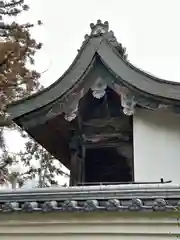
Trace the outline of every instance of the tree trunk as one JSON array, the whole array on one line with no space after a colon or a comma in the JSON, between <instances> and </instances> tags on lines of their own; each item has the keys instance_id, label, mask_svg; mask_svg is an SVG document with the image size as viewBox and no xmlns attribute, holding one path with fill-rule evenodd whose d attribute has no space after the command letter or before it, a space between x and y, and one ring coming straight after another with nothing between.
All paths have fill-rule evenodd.
<instances>
[{"instance_id":1,"label":"tree trunk","mask_svg":"<svg viewBox=\"0 0 180 240\"><path fill-rule=\"evenodd\" d=\"M76 177L77 173L76 175L77 169L77 152L73 152L71 156L71 160L70 173L70 186L75 186L76 184L76 179L77 181Z\"/></svg>"},{"instance_id":2,"label":"tree trunk","mask_svg":"<svg viewBox=\"0 0 180 240\"><path fill-rule=\"evenodd\" d=\"M12 179L11 184L12 189L15 190L17 186L17 178L13 178L15 179Z\"/></svg>"}]
</instances>

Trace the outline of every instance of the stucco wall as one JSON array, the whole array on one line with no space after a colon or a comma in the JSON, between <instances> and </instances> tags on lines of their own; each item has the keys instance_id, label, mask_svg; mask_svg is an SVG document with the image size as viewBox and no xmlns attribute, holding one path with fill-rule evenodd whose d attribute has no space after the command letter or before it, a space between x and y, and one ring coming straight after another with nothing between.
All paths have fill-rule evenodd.
<instances>
[{"instance_id":1,"label":"stucco wall","mask_svg":"<svg viewBox=\"0 0 180 240\"><path fill-rule=\"evenodd\" d=\"M155 219L139 217L135 218L118 217L112 218L107 216L103 218L103 216L99 218L95 214L94 218L90 217L85 219L71 218L64 220L61 219L57 220L49 218L49 222L47 216L45 220L43 220L43 216L37 222L36 217L28 221L24 221L18 220L18 215L16 221L4 221L0 223L0 239L3 240L61 240L91 240L100 240L104 239L111 240L121 239L126 240L136 240L155 239L157 240L176 239L180 232L176 219L166 218L159 218Z\"/></svg>"},{"instance_id":2,"label":"stucco wall","mask_svg":"<svg viewBox=\"0 0 180 240\"><path fill-rule=\"evenodd\" d=\"M175 183L180 183L180 117L172 113L154 112L146 110L141 110L139 108L134 116L134 159L135 181L159 181L161 177L165 180L171 180Z\"/></svg>"}]
</instances>

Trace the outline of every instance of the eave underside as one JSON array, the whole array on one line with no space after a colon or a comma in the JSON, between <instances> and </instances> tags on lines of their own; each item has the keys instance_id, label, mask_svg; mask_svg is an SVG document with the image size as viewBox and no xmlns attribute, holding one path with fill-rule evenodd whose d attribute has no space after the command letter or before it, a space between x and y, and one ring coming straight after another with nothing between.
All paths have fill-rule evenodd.
<instances>
[{"instance_id":1,"label":"eave underside","mask_svg":"<svg viewBox=\"0 0 180 240\"><path fill-rule=\"evenodd\" d=\"M65 121L64 116L61 115L54 118L53 118L46 122L40 125L37 125L31 128L26 129L29 135L45 148L45 149L57 159L59 159L63 165L64 165L68 168L70 168L70 161L71 153L69 149L69 144L71 137L71 133L74 128L72 123Z\"/></svg>"},{"instance_id":2,"label":"eave underside","mask_svg":"<svg viewBox=\"0 0 180 240\"><path fill-rule=\"evenodd\" d=\"M133 96L136 102L136 106L153 110L158 110L159 106L163 104L167 106L171 111L176 113L180 113L180 101L173 99L153 95L149 93L142 91L130 84L125 81L120 77L116 75L114 71L106 66L99 56L96 56L84 73L77 83L72 86L67 92L60 96L54 101L39 108L34 109L34 111L28 112L15 118L14 119L17 124L26 129L31 128L37 125L43 124L50 119L62 114L69 112L73 110L80 100L88 91L96 80L101 79L112 89L121 97L123 89L127 89L131 96Z\"/></svg>"},{"instance_id":3,"label":"eave underside","mask_svg":"<svg viewBox=\"0 0 180 240\"><path fill-rule=\"evenodd\" d=\"M96 57L96 62L95 59L84 74L84 78L79 79L78 84L74 85L63 97L58 99L50 104L15 119L15 122L25 130L38 142L51 153L54 157L58 159L68 168L70 167L70 154L69 143L72 136L72 132L76 129L78 124L76 119L71 122L66 121L64 117L66 113L72 111L73 109L85 95L87 93L94 81L99 78L103 79L110 88L121 98L121 91L122 87L127 87L130 91L132 95L136 98L137 107L141 107L146 108L153 110L157 110L159 105L162 103L171 104L171 111L177 102L175 100L171 100L165 99L161 97L155 97L149 94L145 94L137 89L128 84L124 84L123 80L116 76L112 70L107 68L101 61L100 57ZM121 104L119 104L119 109L121 108Z\"/></svg>"},{"instance_id":4,"label":"eave underside","mask_svg":"<svg viewBox=\"0 0 180 240\"><path fill-rule=\"evenodd\" d=\"M19 102L9 106L8 111L16 123L25 130L37 141L51 153L56 158L60 160L68 169L70 165L70 158L69 143L72 136L72 132L77 128L78 122L77 118L70 123L63 118L73 111L92 86L98 79L102 79L108 87L112 89L117 94L121 100L124 93L124 89L128 92L129 102L134 101L136 107L146 108L152 110L157 110L165 105L165 108L176 113L180 113L180 84L170 82L156 78L136 68L132 65L117 51L109 37L113 37L107 34L96 37L91 37L85 41L73 63L63 76L55 83L48 88L24 101Z\"/></svg>"}]
</instances>

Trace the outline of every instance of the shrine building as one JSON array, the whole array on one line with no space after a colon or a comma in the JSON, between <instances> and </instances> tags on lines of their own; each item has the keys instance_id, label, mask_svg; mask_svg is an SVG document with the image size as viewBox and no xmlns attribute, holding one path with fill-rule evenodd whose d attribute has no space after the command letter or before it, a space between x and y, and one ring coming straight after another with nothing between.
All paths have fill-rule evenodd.
<instances>
[{"instance_id":1,"label":"shrine building","mask_svg":"<svg viewBox=\"0 0 180 240\"><path fill-rule=\"evenodd\" d=\"M16 102L8 106L8 112L13 121L70 170L70 187L58 187L6 190L0 190L0 240L85 240L122 240L151 240L180 239L180 216L180 158L180 84L160 79L141 70L131 64L125 49L109 28L109 23L98 20L96 24L90 24L90 34L86 35L75 59L68 69L57 81L47 88L27 98Z\"/></svg>"},{"instance_id":2,"label":"shrine building","mask_svg":"<svg viewBox=\"0 0 180 240\"><path fill-rule=\"evenodd\" d=\"M157 78L137 68L131 64L126 53L126 49L118 41L113 32L109 30L108 22L103 23L99 20L96 25L90 24L91 32L86 36L74 61L65 73L52 85L40 92L25 99L19 101L9 106L8 111L14 122L22 128L57 159L69 169L71 174L70 185L105 183L148 182L170 181L174 183L180 183L180 177L179 173L180 163L179 159L180 153L180 84Z\"/></svg>"}]
</instances>

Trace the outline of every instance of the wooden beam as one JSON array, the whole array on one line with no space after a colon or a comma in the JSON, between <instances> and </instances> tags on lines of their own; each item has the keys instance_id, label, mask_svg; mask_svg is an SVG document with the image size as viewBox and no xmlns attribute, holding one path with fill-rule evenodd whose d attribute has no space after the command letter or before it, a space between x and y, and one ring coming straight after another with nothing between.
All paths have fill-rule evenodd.
<instances>
[{"instance_id":1,"label":"wooden beam","mask_svg":"<svg viewBox=\"0 0 180 240\"><path fill-rule=\"evenodd\" d=\"M78 152L73 152L71 158L70 176L70 186L76 186L78 182L79 183L84 181L84 177L83 177L85 169L84 168L84 159L78 156Z\"/></svg>"},{"instance_id":2,"label":"wooden beam","mask_svg":"<svg viewBox=\"0 0 180 240\"><path fill-rule=\"evenodd\" d=\"M94 134L88 135L82 134L82 138L84 142L88 142L97 143L101 141L108 140L115 138L119 138L117 139L124 141L129 141L130 139L131 138L127 135L120 133L103 133L101 134Z\"/></svg>"},{"instance_id":3,"label":"wooden beam","mask_svg":"<svg viewBox=\"0 0 180 240\"><path fill-rule=\"evenodd\" d=\"M85 180L85 161L86 153L86 149L84 144L82 144L82 175L81 182L84 182Z\"/></svg>"},{"instance_id":4,"label":"wooden beam","mask_svg":"<svg viewBox=\"0 0 180 240\"><path fill-rule=\"evenodd\" d=\"M76 179L77 165L77 152L72 152L71 156L70 169L70 186L75 186L76 184Z\"/></svg>"},{"instance_id":5,"label":"wooden beam","mask_svg":"<svg viewBox=\"0 0 180 240\"><path fill-rule=\"evenodd\" d=\"M123 143L120 141L117 141L113 142L105 142L89 143L84 143L85 148L87 149L91 149L91 148L95 149L100 148L113 148L111 147L116 148L117 148Z\"/></svg>"},{"instance_id":6,"label":"wooden beam","mask_svg":"<svg viewBox=\"0 0 180 240\"><path fill-rule=\"evenodd\" d=\"M120 117L110 117L106 118L108 117L104 118L93 118L87 121L82 121L82 124L88 126L96 125L105 126L107 124L114 124L119 125L123 122L126 122L128 117L123 115L123 118L122 116Z\"/></svg>"}]
</instances>

